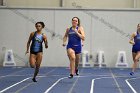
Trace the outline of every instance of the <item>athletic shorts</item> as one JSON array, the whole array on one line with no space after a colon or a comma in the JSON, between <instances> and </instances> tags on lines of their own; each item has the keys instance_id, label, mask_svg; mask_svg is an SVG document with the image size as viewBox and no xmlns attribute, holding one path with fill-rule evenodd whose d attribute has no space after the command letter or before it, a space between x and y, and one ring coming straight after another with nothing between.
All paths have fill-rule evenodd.
<instances>
[{"instance_id":1,"label":"athletic shorts","mask_svg":"<svg viewBox=\"0 0 140 93\"><path fill-rule=\"evenodd\" d=\"M70 48L74 50L75 52L75 54L80 54L82 50L82 46L80 45L75 46L69 45L67 45L67 50Z\"/></svg>"},{"instance_id":2,"label":"athletic shorts","mask_svg":"<svg viewBox=\"0 0 140 93\"><path fill-rule=\"evenodd\" d=\"M42 50L37 52L31 51L30 52L30 53L36 55L41 52L44 52Z\"/></svg>"},{"instance_id":3,"label":"athletic shorts","mask_svg":"<svg viewBox=\"0 0 140 93\"><path fill-rule=\"evenodd\" d=\"M132 48L132 52L136 53L140 51L140 46L133 46Z\"/></svg>"}]
</instances>

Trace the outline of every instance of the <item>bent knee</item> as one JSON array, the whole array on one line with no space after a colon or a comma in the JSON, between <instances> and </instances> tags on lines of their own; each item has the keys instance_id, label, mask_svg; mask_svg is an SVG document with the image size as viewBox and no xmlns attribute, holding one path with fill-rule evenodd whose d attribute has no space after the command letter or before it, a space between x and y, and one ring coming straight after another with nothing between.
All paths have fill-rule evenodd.
<instances>
[{"instance_id":1,"label":"bent knee","mask_svg":"<svg viewBox=\"0 0 140 93\"><path fill-rule=\"evenodd\" d=\"M74 56L70 56L70 60L75 61L76 59L76 57Z\"/></svg>"},{"instance_id":2,"label":"bent knee","mask_svg":"<svg viewBox=\"0 0 140 93\"><path fill-rule=\"evenodd\" d=\"M139 62L139 59L134 59L134 63L137 62Z\"/></svg>"}]
</instances>

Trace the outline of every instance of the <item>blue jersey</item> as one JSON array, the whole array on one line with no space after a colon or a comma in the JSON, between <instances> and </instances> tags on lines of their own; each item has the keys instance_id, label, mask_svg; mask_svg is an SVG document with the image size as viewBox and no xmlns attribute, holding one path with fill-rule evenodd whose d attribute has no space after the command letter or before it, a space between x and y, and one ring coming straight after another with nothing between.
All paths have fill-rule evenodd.
<instances>
[{"instance_id":1,"label":"blue jersey","mask_svg":"<svg viewBox=\"0 0 140 93\"><path fill-rule=\"evenodd\" d=\"M136 37L135 35L134 40L135 44L133 45L132 52L138 53L136 52L140 51L140 35L137 31Z\"/></svg>"},{"instance_id":2,"label":"blue jersey","mask_svg":"<svg viewBox=\"0 0 140 93\"><path fill-rule=\"evenodd\" d=\"M35 32L33 38L32 37L32 42L30 50L32 52L42 52L43 50L43 45L42 47L43 39L43 34L37 34L37 32Z\"/></svg>"},{"instance_id":3,"label":"blue jersey","mask_svg":"<svg viewBox=\"0 0 140 93\"><path fill-rule=\"evenodd\" d=\"M75 46L81 46L81 39L77 34L72 28L73 27L71 27L68 32L68 45ZM78 32L78 25L76 28Z\"/></svg>"},{"instance_id":4,"label":"blue jersey","mask_svg":"<svg viewBox=\"0 0 140 93\"><path fill-rule=\"evenodd\" d=\"M73 27L71 27L68 32L68 42L67 49L71 48L72 49L76 52L74 53L77 54L81 53L82 50L81 39L77 34L72 28ZM76 28L78 32L78 25Z\"/></svg>"},{"instance_id":5,"label":"blue jersey","mask_svg":"<svg viewBox=\"0 0 140 93\"><path fill-rule=\"evenodd\" d=\"M135 45L134 46L138 45L139 47L140 45L140 34L137 32L136 36L134 38Z\"/></svg>"}]
</instances>

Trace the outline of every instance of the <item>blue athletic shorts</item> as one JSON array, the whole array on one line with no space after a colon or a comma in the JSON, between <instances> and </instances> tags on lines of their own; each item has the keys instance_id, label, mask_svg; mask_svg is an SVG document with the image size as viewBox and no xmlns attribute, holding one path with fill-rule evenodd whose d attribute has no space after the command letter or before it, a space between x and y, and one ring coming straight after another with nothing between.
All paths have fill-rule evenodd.
<instances>
[{"instance_id":1,"label":"blue athletic shorts","mask_svg":"<svg viewBox=\"0 0 140 93\"><path fill-rule=\"evenodd\" d=\"M67 45L67 50L70 48L74 50L75 52L75 54L80 54L82 50L82 46L80 45L75 46L69 45Z\"/></svg>"},{"instance_id":2,"label":"blue athletic shorts","mask_svg":"<svg viewBox=\"0 0 140 93\"><path fill-rule=\"evenodd\" d=\"M135 46L135 44L132 48L132 52L136 53L140 51L140 46Z\"/></svg>"}]
</instances>

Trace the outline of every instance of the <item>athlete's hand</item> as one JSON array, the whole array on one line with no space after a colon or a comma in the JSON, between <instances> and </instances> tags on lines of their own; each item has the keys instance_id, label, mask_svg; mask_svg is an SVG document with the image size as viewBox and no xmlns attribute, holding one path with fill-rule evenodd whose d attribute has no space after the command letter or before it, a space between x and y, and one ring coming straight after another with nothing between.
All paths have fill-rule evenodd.
<instances>
[{"instance_id":1,"label":"athlete's hand","mask_svg":"<svg viewBox=\"0 0 140 93\"><path fill-rule=\"evenodd\" d=\"M48 45L46 45L45 48L48 48Z\"/></svg>"},{"instance_id":2,"label":"athlete's hand","mask_svg":"<svg viewBox=\"0 0 140 93\"><path fill-rule=\"evenodd\" d=\"M67 45L64 43L61 45L65 47Z\"/></svg>"},{"instance_id":3,"label":"athlete's hand","mask_svg":"<svg viewBox=\"0 0 140 93\"><path fill-rule=\"evenodd\" d=\"M129 41L130 44L134 45L136 43L133 41Z\"/></svg>"},{"instance_id":4,"label":"athlete's hand","mask_svg":"<svg viewBox=\"0 0 140 93\"><path fill-rule=\"evenodd\" d=\"M25 55L29 53L29 51L27 51L26 50Z\"/></svg>"},{"instance_id":5,"label":"athlete's hand","mask_svg":"<svg viewBox=\"0 0 140 93\"><path fill-rule=\"evenodd\" d=\"M75 33L79 33L77 29L74 29Z\"/></svg>"}]
</instances>

